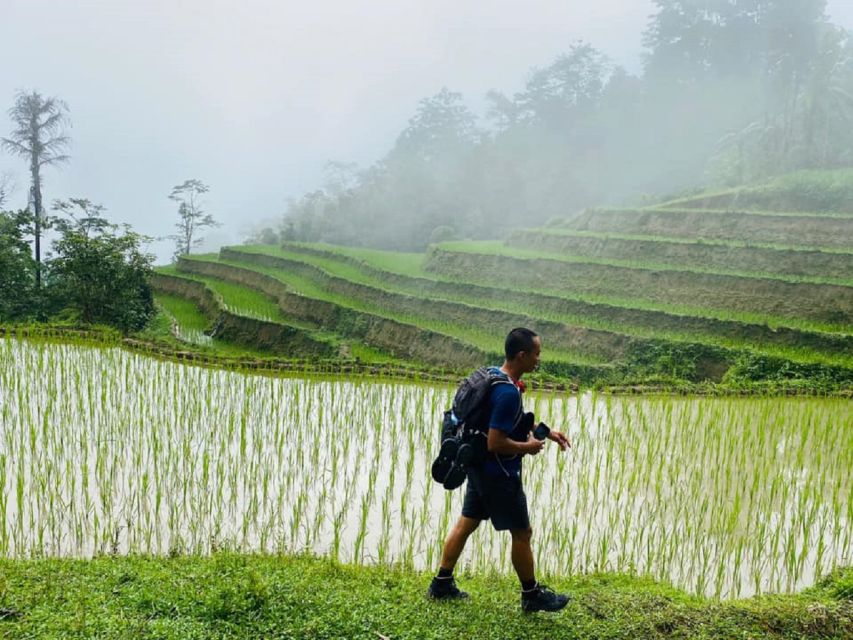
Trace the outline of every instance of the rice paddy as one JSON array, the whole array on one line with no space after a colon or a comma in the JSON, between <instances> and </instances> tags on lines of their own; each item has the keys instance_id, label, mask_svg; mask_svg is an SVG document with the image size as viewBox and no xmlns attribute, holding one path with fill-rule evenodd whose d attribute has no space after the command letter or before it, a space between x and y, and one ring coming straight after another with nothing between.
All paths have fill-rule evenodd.
<instances>
[{"instance_id":1,"label":"rice paddy","mask_svg":"<svg viewBox=\"0 0 853 640\"><path fill-rule=\"evenodd\" d=\"M114 350L7 339L0 341L0 555L8 557L87 557L107 553L207 553L217 549L292 553L305 551L350 562L435 568L446 531L460 511L462 492L447 493L430 479L428 468L436 449L439 417L453 393L450 387L348 379L276 378L185 366ZM564 455L550 444L542 455L523 461L539 572L564 575L600 570L649 574L691 591L720 598L797 590L852 559L853 415L847 399L766 399L629 398L530 393L525 407L572 438L575 447ZM511 571L507 538L485 525L473 535L461 561L463 569Z\"/></svg>"},{"instance_id":2,"label":"rice paddy","mask_svg":"<svg viewBox=\"0 0 853 640\"><path fill-rule=\"evenodd\" d=\"M210 327L210 321L201 313L193 302L181 297L167 294L158 294L157 302L174 327L173 331L178 339L191 344L207 346L213 344L213 339L204 332Z\"/></svg>"},{"instance_id":3,"label":"rice paddy","mask_svg":"<svg viewBox=\"0 0 853 640\"><path fill-rule=\"evenodd\" d=\"M831 365L852 366L853 360L835 348L821 352L812 348L763 344L751 337L733 337L716 335L709 331L701 332L694 327L677 330L663 328L664 321L659 318L646 320L646 324L617 322L608 319L607 314L627 309L625 301L607 301L581 296L555 296L551 293L535 293L460 284L440 280L438 276L423 271L416 277L404 272L418 260L422 261L426 254L408 254L326 245L289 243L285 249L262 246L229 247L229 256L248 257L259 254L315 267L328 275L325 279L313 279L292 269L268 267L247 261L221 258L215 262L270 275L306 296L341 302L340 296L332 296L322 288L333 277L385 291L418 297L425 300L459 302L486 309L534 316L538 319L644 338L670 340L674 342L700 342L738 349L748 348L773 356L800 362L818 362ZM769 317L750 314L748 320L763 326L776 326ZM412 282L398 282L389 277L381 278L382 274L406 275ZM695 315L695 309L673 309L685 315ZM423 283L442 284L441 289L429 290ZM576 303L579 308L576 312L568 311L567 307ZM556 303L561 305L560 311L549 308ZM490 344L501 337L492 335ZM607 305L618 302L614 308ZM358 262L347 263L348 259Z\"/></svg>"}]
</instances>

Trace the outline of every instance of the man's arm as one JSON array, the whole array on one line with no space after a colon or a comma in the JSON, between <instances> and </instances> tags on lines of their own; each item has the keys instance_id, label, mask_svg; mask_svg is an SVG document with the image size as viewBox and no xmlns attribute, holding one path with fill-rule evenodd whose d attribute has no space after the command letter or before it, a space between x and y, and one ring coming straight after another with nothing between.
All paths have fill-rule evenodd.
<instances>
[{"instance_id":1,"label":"man's arm","mask_svg":"<svg viewBox=\"0 0 853 640\"><path fill-rule=\"evenodd\" d=\"M567 448L571 448L571 442L567 436L560 432L552 430L547 437L551 440L557 443L560 447L561 451L565 451Z\"/></svg>"},{"instance_id":2,"label":"man's arm","mask_svg":"<svg viewBox=\"0 0 853 640\"><path fill-rule=\"evenodd\" d=\"M544 441L536 440L534 437L525 442L518 442L513 440L503 431L498 429L490 428L488 432L487 448L489 452L501 455L521 455L525 454L534 455L538 453L544 445Z\"/></svg>"}]
</instances>

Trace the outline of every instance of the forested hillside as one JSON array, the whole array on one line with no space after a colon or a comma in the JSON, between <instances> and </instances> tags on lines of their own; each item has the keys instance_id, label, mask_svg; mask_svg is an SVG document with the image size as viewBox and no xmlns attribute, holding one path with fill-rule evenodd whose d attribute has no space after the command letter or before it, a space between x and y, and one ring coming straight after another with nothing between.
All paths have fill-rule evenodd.
<instances>
[{"instance_id":1,"label":"forested hillside","mask_svg":"<svg viewBox=\"0 0 853 640\"><path fill-rule=\"evenodd\" d=\"M470 98L446 88L422 101L388 153L366 168L343 162L330 162L327 184L290 203L280 223L258 232L253 240L274 243L280 240L316 241L417 251L436 241L504 237L511 228L542 225L554 218L568 217L589 206L648 204L703 185L715 190L762 182L792 171L850 166L853 146L853 45L848 33L827 20L823 1L748 0L714 3L656 0L657 9L644 30L646 54L641 72L631 74L587 42L575 42L549 63L531 70L522 90L508 96L495 90L488 95L486 113L476 114L469 108ZM809 199L807 210L815 210L813 185L808 179L790 195ZM842 200L829 205L853 211L848 188Z\"/></svg>"}]
</instances>

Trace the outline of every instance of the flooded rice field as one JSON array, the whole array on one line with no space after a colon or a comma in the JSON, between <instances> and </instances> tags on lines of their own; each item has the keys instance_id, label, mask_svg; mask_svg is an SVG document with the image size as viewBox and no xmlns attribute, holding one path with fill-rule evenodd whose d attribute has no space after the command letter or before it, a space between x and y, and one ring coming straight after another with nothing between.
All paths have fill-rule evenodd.
<instances>
[{"instance_id":1,"label":"flooded rice field","mask_svg":"<svg viewBox=\"0 0 853 640\"><path fill-rule=\"evenodd\" d=\"M453 388L357 379L318 380L247 375L165 362L117 350L5 339L0 342L0 554L9 557L58 556L88 557L106 553L206 553L219 549L291 553L306 551L358 563L392 563L424 569L436 568L444 535L460 512L463 490L449 493L430 479L429 466L437 448L440 417L452 397ZM853 562L853 415L849 401L837 399L618 398L585 393L580 396L531 393L525 395L525 408L572 439L574 448L563 454L550 442L542 454L523 460L539 574L568 574L601 570L647 573L693 592L724 598L800 589L838 565ZM497 534L486 524L473 535L460 561L460 569L511 571L508 534Z\"/></svg>"}]
</instances>

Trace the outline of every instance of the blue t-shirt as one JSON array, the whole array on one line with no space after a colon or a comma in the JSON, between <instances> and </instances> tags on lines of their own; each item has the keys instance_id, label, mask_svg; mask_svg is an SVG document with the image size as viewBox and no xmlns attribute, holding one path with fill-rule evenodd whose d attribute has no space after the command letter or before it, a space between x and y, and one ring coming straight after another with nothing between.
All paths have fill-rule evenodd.
<instances>
[{"instance_id":1,"label":"blue t-shirt","mask_svg":"<svg viewBox=\"0 0 853 640\"><path fill-rule=\"evenodd\" d=\"M507 434L510 439L520 442L527 442L528 435L519 425L519 419L522 414L522 404L521 393L517 387L511 383L504 384L500 383L493 386L490 399L491 409L489 428L499 430ZM484 471L490 475L504 475L504 471L511 475L520 475L522 455L500 456L491 454L486 457L483 466Z\"/></svg>"}]
</instances>

